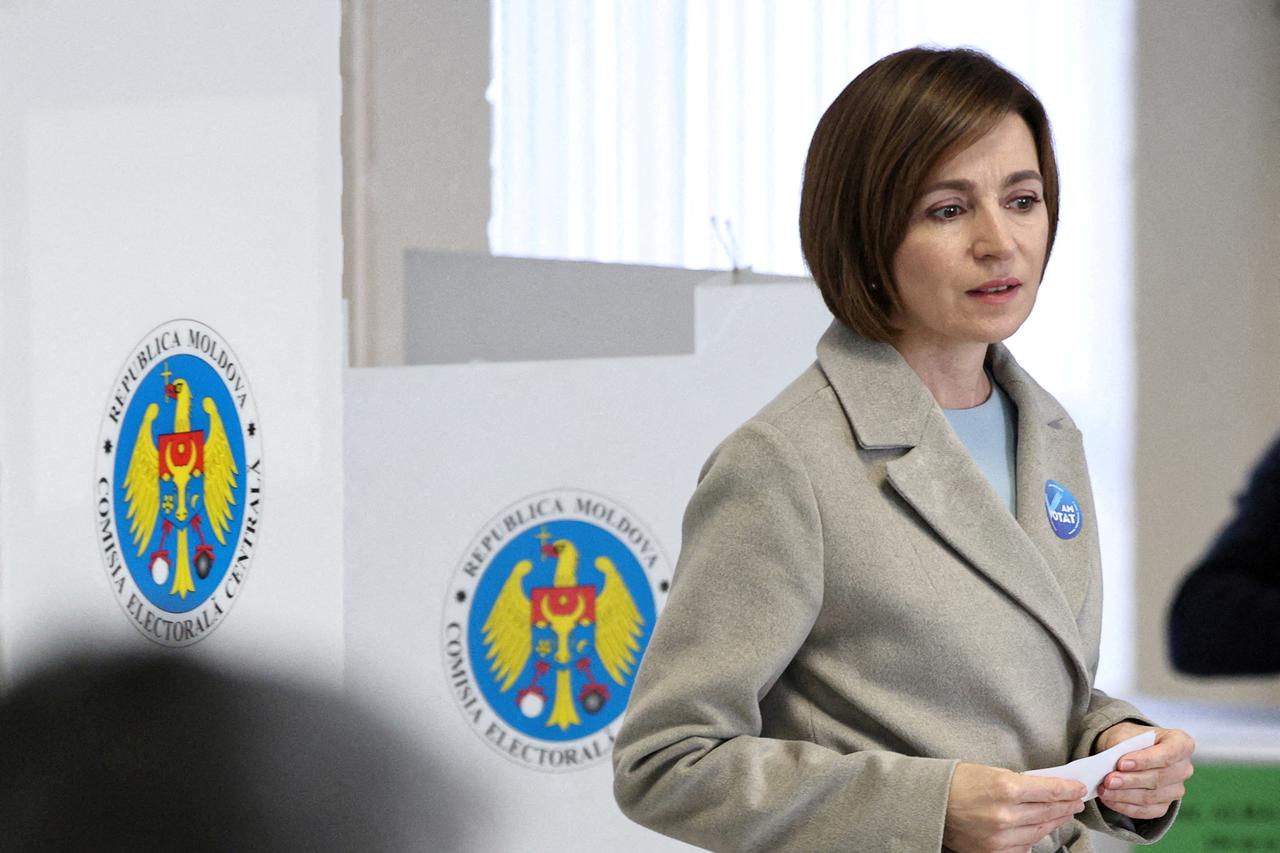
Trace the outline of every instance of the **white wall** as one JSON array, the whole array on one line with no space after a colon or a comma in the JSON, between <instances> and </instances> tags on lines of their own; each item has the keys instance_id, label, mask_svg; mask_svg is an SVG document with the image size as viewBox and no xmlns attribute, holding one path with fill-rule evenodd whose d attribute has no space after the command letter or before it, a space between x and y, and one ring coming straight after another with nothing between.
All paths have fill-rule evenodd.
<instances>
[{"instance_id":1,"label":"white wall","mask_svg":"<svg viewBox=\"0 0 1280 853\"><path fill-rule=\"evenodd\" d=\"M1135 329L1138 357L1136 472L1139 616L1139 687L1150 692L1280 705L1280 679L1191 679L1172 675L1164 645L1166 611L1179 579L1229 516L1233 501L1253 463L1280 428L1280 116L1280 6L1260 0L1147 0L1139 3L1137 34L1134 245L1136 282Z\"/></svg>"},{"instance_id":2,"label":"white wall","mask_svg":"<svg viewBox=\"0 0 1280 853\"><path fill-rule=\"evenodd\" d=\"M62 647L150 646L115 599L97 544L94 485L101 457L99 429L118 375L148 331L174 318L196 319L218 332L234 351L256 403L255 434L261 448L263 483L255 557L234 607L190 653L338 682L342 668L341 309L339 8L306 0L265 4L250 0L103 0L22 0L0 4L0 360L0 658L9 677Z\"/></svg>"},{"instance_id":3,"label":"white wall","mask_svg":"<svg viewBox=\"0 0 1280 853\"><path fill-rule=\"evenodd\" d=\"M342 41L345 91L344 150L347 195L344 201L344 231L347 241L346 294L351 303L351 362L358 366L404 364L404 250L414 248L483 253L488 251L490 108L485 96L490 77L490 8L488 0L345 0L347 30Z\"/></svg>"}]
</instances>

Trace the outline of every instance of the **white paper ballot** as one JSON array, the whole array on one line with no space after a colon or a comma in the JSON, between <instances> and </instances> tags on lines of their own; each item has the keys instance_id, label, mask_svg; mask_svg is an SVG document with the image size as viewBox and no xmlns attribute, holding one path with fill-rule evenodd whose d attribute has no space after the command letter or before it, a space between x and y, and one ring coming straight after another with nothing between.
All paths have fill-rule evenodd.
<instances>
[{"instance_id":1,"label":"white paper ballot","mask_svg":"<svg viewBox=\"0 0 1280 853\"><path fill-rule=\"evenodd\" d=\"M1127 739L1103 752L1074 761L1062 766L1026 771L1026 775L1042 777L1064 778L1079 781L1088 788L1084 801L1090 800L1097 796L1099 786L1106 775L1115 769L1118 761L1125 754L1149 747L1155 743L1156 735L1155 731L1148 731Z\"/></svg>"}]
</instances>

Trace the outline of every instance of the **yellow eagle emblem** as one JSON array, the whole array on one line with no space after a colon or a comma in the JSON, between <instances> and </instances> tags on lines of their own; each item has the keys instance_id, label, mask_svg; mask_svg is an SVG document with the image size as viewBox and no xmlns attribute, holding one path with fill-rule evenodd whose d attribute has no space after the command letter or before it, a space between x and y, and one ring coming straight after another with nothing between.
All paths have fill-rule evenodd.
<instances>
[{"instance_id":1,"label":"yellow eagle emblem","mask_svg":"<svg viewBox=\"0 0 1280 853\"><path fill-rule=\"evenodd\" d=\"M525 677L527 681L517 694L517 706L526 717L539 718L546 707L546 689L538 682L554 669L554 696L544 725L565 730L581 722L578 709L595 714L609 701L609 688L594 676L593 657L616 684L623 686L637 663L645 621L615 564L608 556L597 556L592 563L603 579L599 586L578 583L579 549L566 537L549 542L550 535L545 530L540 534L542 559L556 559L552 586L526 589L526 580L534 568L532 560L520 560L505 581L483 625L482 636L490 671L504 694ZM574 678L583 684L575 693ZM531 657L534 665L526 677Z\"/></svg>"},{"instance_id":2,"label":"yellow eagle emblem","mask_svg":"<svg viewBox=\"0 0 1280 853\"><path fill-rule=\"evenodd\" d=\"M194 563L199 578L208 576L214 561L213 546L205 540L206 529L221 544L225 544L233 512L238 471L223 422L213 398L204 397L201 403L207 425L204 429L192 429L192 393L189 383L180 376L169 381L172 374L165 366L164 408L173 407L171 419L161 416L161 405L152 401L147 407L135 440L124 481L129 535L140 557L151 547L159 523L159 542L150 555L149 568L154 582L163 586L174 567L169 594L183 598L195 589L191 568ZM170 556L169 536L175 535L176 564ZM199 541L192 549L190 533ZM171 426L165 432L161 423Z\"/></svg>"}]
</instances>

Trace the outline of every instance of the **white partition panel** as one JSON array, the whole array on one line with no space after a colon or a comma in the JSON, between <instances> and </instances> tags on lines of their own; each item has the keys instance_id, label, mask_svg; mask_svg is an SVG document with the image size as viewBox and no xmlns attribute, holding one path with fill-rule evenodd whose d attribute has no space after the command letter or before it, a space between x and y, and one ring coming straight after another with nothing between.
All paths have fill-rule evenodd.
<instances>
[{"instance_id":1,"label":"white partition panel","mask_svg":"<svg viewBox=\"0 0 1280 853\"><path fill-rule=\"evenodd\" d=\"M58 0L1 4L0 14L0 187L0 274L0 649L7 677L67 648L185 646L188 653L338 683L342 673L341 313L339 9L336 4L219 0L80 3ZM174 479L155 467L131 500L121 485L140 433L170 450L163 436L199 433L200 457L170 456L177 466L187 458L181 498ZM136 544L127 504L149 491L156 502L134 508L149 533ZM206 397L218 412L225 445L204 405ZM214 476L234 485L219 499ZM157 418L141 430L151 403Z\"/></svg>"},{"instance_id":2,"label":"white partition panel","mask_svg":"<svg viewBox=\"0 0 1280 853\"><path fill-rule=\"evenodd\" d=\"M515 631L533 642L523 655L487 638L482 626L502 611L502 587L526 558L535 583L552 596L593 587L598 632L605 630L607 577L586 567L597 556L610 556L641 614L641 637L651 628L648 601L659 607L680 545L680 520L701 466L716 444L810 364L829 316L812 284L701 285L696 292L696 352L692 355L348 370L345 383L347 685L357 696L378 702L420 738L452 781L438 792L468 828L467 849L515 851L659 850L685 848L626 821L613 804L607 746L631 679L612 679L586 637L563 625L567 644L562 658L554 599L534 600L515 610ZM551 577L566 557L553 551L564 541L582 553L576 578ZM491 662L516 659L509 688L492 675Z\"/></svg>"}]
</instances>

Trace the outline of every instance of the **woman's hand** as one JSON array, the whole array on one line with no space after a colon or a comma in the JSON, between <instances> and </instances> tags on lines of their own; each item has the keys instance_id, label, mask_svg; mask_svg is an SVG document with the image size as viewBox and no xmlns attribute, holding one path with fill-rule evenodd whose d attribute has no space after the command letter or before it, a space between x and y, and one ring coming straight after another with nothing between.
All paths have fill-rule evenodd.
<instances>
[{"instance_id":1,"label":"woman's hand","mask_svg":"<svg viewBox=\"0 0 1280 853\"><path fill-rule=\"evenodd\" d=\"M1072 780L1027 776L1010 771L976 764L962 763L957 766L952 779L946 813L943 842L945 847L957 853L1026 853L1036 843L1082 810L1085 786Z\"/></svg>"},{"instance_id":2,"label":"woman's hand","mask_svg":"<svg viewBox=\"0 0 1280 853\"><path fill-rule=\"evenodd\" d=\"M1157 728L1129 722L1121 722L1105 730L1095 741L1095 752L1100 752L1132 736L1154 730L1157 739L1153 746L1123 755L1117 764L1117 769L1106 776L1099 788L1099 800L1114 811L1136 819L1152 819L1164 816L1173 801L1185 796L1184 781L1193 774L1191 758L1195 747L1193 739L1182 730Z\"/></svg>"}]
</instances>

